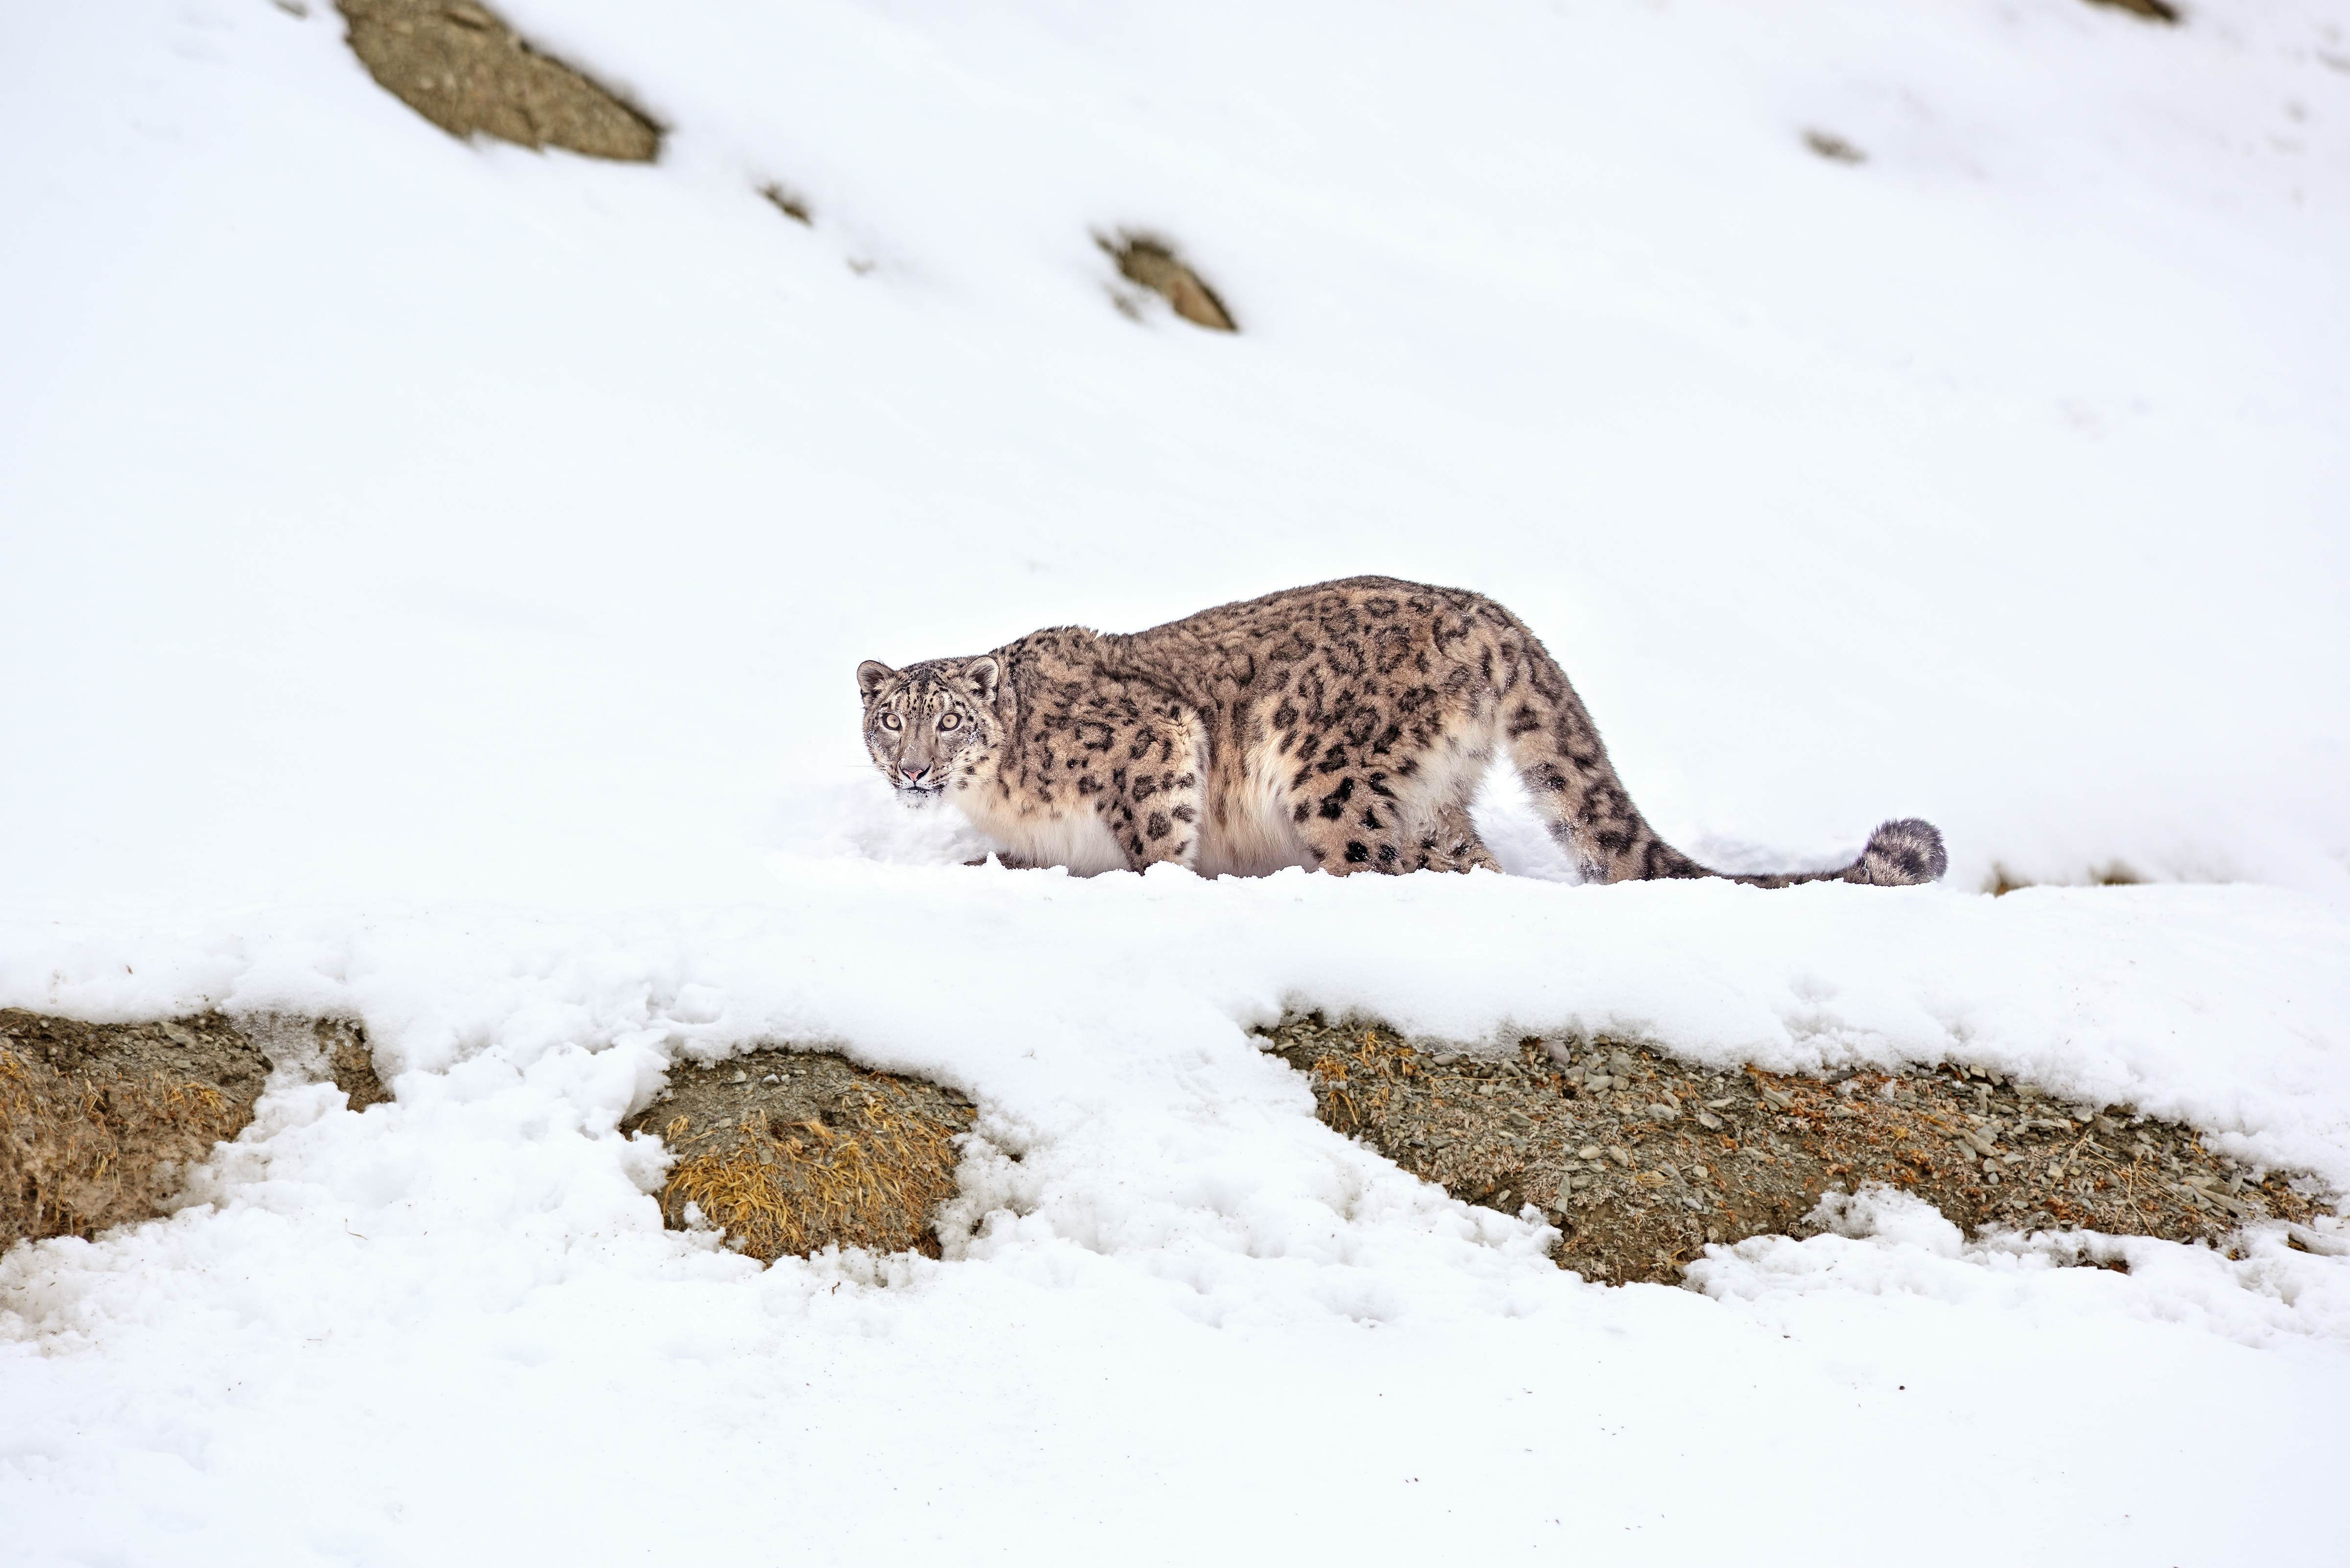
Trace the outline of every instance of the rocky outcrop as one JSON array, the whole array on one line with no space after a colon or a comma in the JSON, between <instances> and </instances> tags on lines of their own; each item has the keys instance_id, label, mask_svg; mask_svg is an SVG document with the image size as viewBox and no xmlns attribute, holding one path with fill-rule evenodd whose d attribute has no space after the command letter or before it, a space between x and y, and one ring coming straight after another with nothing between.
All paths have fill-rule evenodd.
<instances>
[{"instance_id":1,"label":"rocky outcrop","mask_svg":"<svg viewBox=\"0 0 2350 1568\"><path fill-rule=\"evenodd\" d=\"M581 72L536 50L496 15L471 0L338 0L352 49L377 82L438 127L462 139L483 133L529 148L555 147L602 159L649 162L657 156L661 130L650 118Z\"/></svg>"},{"instance_id":2,"label":"rocky outcrop","mask_svg":"<svg viewBox=\"0 0 2350 1568\"><path fill-rule=\"evenodd\" d=\"M1110 256L1123 278L1162 296L1180 317L1211 330L1235 332L1238 327L1218 296L1178 254L1170 243L1153 234L1123 234L1114 236L1097 236L1097 244Z\"/></svg>"}]
</instances>

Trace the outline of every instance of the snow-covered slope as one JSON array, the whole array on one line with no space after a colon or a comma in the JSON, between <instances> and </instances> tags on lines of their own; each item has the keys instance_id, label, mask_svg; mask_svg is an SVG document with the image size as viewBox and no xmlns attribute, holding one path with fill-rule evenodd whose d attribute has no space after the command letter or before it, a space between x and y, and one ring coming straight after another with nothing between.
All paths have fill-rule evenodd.
<instances>
[{"instance_id":1,"label":"snow-covered slope","mask_svg":"<svg viewBox=\"0 0 2350 1568\"><path fill-rule=\"evenodd\" d=\"M2173 29L2070 0L1274 6L509 4L507 16L671 128L650 168L452 142L368 80L317 0L36 1L0 16L0 1003L120 1017L212 1004L363 1013L400 1100L354 1118L328 1089L285 1085L171 1220L0 1260L0 1518L26 1562L338 1561L832 1557L921 1544L993 1557L1742 1560L2324 1561L2350 1400L2350 1262L2260 1240L2242 1259L2133 1242L2131 1273L2058 1268L2039 1244L1965 1245L1928 1215L1863 1202L1839 1234L1716 1255L1688 1291L1592 1288L1550 1267L1538 1228L1455 1205L1329 1133L1243 1031L1292 1006L1367 1010L1431 1033L1625 1029L1713 1061L1970 1060L2194 1120L2230 1152L2350 1179L2350 15L2314 0L2206 0ZM1045 623L1132 628L1290 583L1372 570L1483 588L1524 615L1573 673L1651 818L1691 851L1752 865L1831 859L1896 812L1941 823L1954 870L1937 889L1572 888L1506 789L1488 802L1497 847L1525 879L1069 878L960 867L967 845L896 812L856 743L854 664L979 649ZM980 1099L983 1130L946 1260L752 1264L659 1230L657 1152L611 1130L671 1063L778 1033L942 1076ZM1095 233L1164 231L1233 306L1237 337L1118 313ZM774 181L808 199L805 229L753 194Z\"/></svg>"},{"instance_id":2,"label":"snow-covered slope","mask_svg":"<svg viewBox=\"0 0 2350 1568\"><path fill-rule=\"evenodd\" d=\"M853 664L980 649L1045 623L1132 628L1291 583L1374 570L1492 590L1552 641L1669 836L1815 857L1848 848L1881 815L1915 811L1950 830L1958 880L2252 877L2340 890L2350 849L2350 617L2344 614L2350 122L2324 5L2216 5L2172 30L2067 0L1742 6L978 7L520 5L515 20L629 89L674 129L661 164L624 168L451 142L365 78L325 6L300 21L259 0L14 10L9 19L9 342L0 407L9 713L40 763L6 771L6 886L44 907L406 894L625 899L762 892L760 857L840 817L831 785L858 782ZM1091 230L1152 224L1184 244L1240 315L1236 339L1119 317ZM773 179L806 192L818 226L803 231L752 193ZM1842 134L1870 155L1853 168L1809 153L1805 128Z\"/></svg>"}]
</instances>

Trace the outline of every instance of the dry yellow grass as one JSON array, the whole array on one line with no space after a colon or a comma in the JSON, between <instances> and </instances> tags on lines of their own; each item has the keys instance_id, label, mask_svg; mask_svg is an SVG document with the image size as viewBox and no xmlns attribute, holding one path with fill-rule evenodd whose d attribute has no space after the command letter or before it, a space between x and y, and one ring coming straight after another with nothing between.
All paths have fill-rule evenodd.
<instances>
[{"instance_id":1,"label":"dry yellow grass","mask_svg":"<svg viewBox=\"0 0 2350 1568\"><path fill-rule=\"evenodd\" d=\"M214 1142L235 1136L252 1118L252 1102L199 1082L123 1075L86 1075L57 1073L11 1050L0 1049L0 1248L19 1240L64 1235L89 1236L113 1224L158 1214L178 1183L181 1167L206 1157Z\"/></svg>"},{"instance_id":2,"label":"dry yellow grass","mask_svg":"<svg viewBox=\"0 0 2350 1568\"><path fill-rule=\"evenodd\" d=\"M0 1008L0 1245L61 1235L84 1235L169 1212L189 1168L248 1126L274 1061L335 1081L355 1111L391 1099L375 1069L365 1029L354 1020L252 1015L234 1020L213 1011L168 1020L99 1023Z\"/></svg>"},{"instance_id":3,"label":"dry yellow grass","mask_svg":"<svg viewBox=\"0 0 2350 1568\"><path fill-rule=\"evenodd\" d=\"M837 1058L772 1051L738 1060L757 1068L783 1065L777 1075L739 1067L743 1082L691 1075L634 1125L656 1135L679 1157L660 1198L666 1223L679 1229L690 1223L689 1206L745 1253L767 1262L834 1245L885 1251L917 1250L938 1255L931 1215L955 1190L956 1138L972 1122L969 1106L935 1086L854 1068Z\"/></svg>"}]
</instances>

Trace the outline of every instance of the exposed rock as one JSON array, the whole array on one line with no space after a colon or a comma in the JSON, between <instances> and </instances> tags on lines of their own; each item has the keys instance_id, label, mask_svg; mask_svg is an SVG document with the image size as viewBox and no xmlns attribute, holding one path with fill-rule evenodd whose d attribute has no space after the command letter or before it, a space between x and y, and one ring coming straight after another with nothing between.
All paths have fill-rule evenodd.
<instances>
[{"instance_id":1,"label":"exposed rock","mask_svg":"<svg viewBox=\"0 0 2350 1568\"><path fill-rule=\"evenodd\" d=\"M1115 237L1096 236L1103 250L1112 258L1124 278L1165 297L1178 316L1201 327L1224 332L1237 331L1236 324L1216 294L1178 254L1168 241L1147 234L1122 234Z\"/></svg>"},{"instance_id":2,"label":"exposed rock","mask_svg":"<svg viewBox=\"0 0 2350 1568\"><path fill-rule=\"evenodd\" d=\"M463 140L480 131L534 150L552 146L603 159L648 161L657 155L661 130L650 119L579 72L535 50L494 13L471 0L336 0L348 24L348 42L377 82L434 124Z\"/></svg>"},{"instance_id":3,"label":"exposed rock","mask_svg":"<svg viewBox=\"0 0 2350 1568\"><path fill-rule=\"evenodd\" d=\"M832 1054L763 1048L732 1059L718 1067L679 1067L662 1094L623 1129L657 1135L677 1158L660 1199L665 1223L674 1230L706 1222L725 1231L730 1246L765 1262L836 1244L880 1251L916 1250L938 1256L933 1212L956 1189L957 1137L973 1123L972 1104L955 1092L917 1079L866 1071Z\"/></svg>"},{"instance_id":4,"label":"exposed rock","mask_svg":"<svg viewBox=\"0 0 2350 1568\"><path fill-rule=\"evenodd\" d=\"M1866 154L1848 140L1832 132L1814 129L1804 131L1804 143L1814 152L1824 159L1851 164L1866 162Z\"/></svg>"},{"instance_id":5,"label":"exposed rock","mask_svg":"<svg viewBox=\"0 0 2350 1568\"><path fill-rule=\"evenodd\" d=\"M391 1102L395 1098L380 1077L363 1030L353 1021L320 1020L313 1025L325 1050L329 1077L345 1092L348 1110L361 1112L375 1105Z\"/></svg>"},{"instance_id":6,"label":"exposed rock","mask_svg":"<svg viewBox=\"0 0 2350 1568\"><path fill-rule=\"evenodd\" d=\"M2137 1117L2122 1107L2069 1107L2030 1088L1951 1068L1906 1075L1852 1073L1832 1081L1693 1067L1650 1047L1607 1042L1580 1047L1528 1041L1505 1058L1418 1049L1381 1025L1331 1025L1309 1017L1269 1032L1272 1047L1311 1081L1320 1117L1462 1199L1513 1213L1531 1203L1562 1230L1558 1262L1595 1278L1671 1282L1704 1245L1767 1233L1804 1234L1804 1220L1825 1193L1877 1182L1916 1193L1964 1229L2082 1230L2220 1243L2242 1223L2274 1219L2305 1224L2330 1207L2314 1182L2240 1166L2204 1148L2188 1128Z\"/></svg>"},{"instance_id":7,"label":"exposed rock","mask_svg":"<svg viewBox=\"0 0 2350 1568\"><path fill-rule=\"evenodd\" d=\"M2087 0L2091 4L2123 11L2147 20L2167 24L2177 24L2181 18L2181 12L2168 0Z\"/></svg>"},{"instance_id":8,"label":"exposed rock","mask_svg":"<svg viewBox=\"0 0 2350 1568\"><path fill-rule=\"evenodd\" d=\"M213 1012L151 1023L95 1024L16 1010L0 1010L0 1246L59 1235L91 1236L103 1229L168 1213L188 1167L208 1157L215 1142L234 1137L249 1125L273 1062L335 1080L354 1111L389 1099L359 1025L350 1021L272 1018L234 1020Z\"/></svg>"},{"instance_id":9,"label":"exposed rock","mask_svg":"<svg viewBox=\"0 0 2350 1568\"><path fill-rule=\"evenodd\" d=\"M758 193L788 218L805 226L813 226L814 221L812 209L805 198L788 188L777 183L770 183L758 188Z\"/></svg>"}]
</instances>

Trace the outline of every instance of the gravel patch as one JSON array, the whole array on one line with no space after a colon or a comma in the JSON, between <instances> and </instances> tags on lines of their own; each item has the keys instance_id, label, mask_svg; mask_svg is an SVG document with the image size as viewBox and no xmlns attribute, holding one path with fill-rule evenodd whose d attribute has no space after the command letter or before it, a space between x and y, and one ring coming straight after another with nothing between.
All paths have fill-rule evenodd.
<instances>
[{"instance_id":1,"label":"gravel patch","mask_svg":"<svg viewBox=\"0 0 2350 1568\"><path fill-rule=\"evenodd\" d=\"M1769 1233L1809 1234L1804 1218L1825 1194L1877 1182L1917 1194L1964 1229L2078 1230L2220 1245L2244 1224L2276 1220L2303 1224L2331 1211L2333 1196L2310 1179L2242 1165L2204 1148L2190 1128L2135 1116L2126 1106L2074 1106L2000 1077L1953 1067L1898 1075L1860 1070L1825 1079L1694 1067L1639 1043L1524 1041L1503 1057L1412 1044L1380 1024L1330 1025L1315 1015L1265 1033L1266 1044L1310 1080L1320 1118L1460 1199L1514 1214L1530 1205L1562 1231L1556 1261L1595 1280L1673 1282L1703 1247Z\"/></svg>"}]
</instances>

